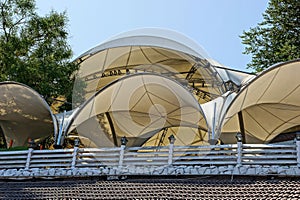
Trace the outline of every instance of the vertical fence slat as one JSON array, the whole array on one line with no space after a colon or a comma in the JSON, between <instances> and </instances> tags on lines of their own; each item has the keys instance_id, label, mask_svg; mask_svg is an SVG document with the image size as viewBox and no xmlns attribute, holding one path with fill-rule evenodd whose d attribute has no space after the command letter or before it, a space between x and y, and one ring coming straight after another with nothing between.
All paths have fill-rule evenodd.
<instances>
[{"instance_id":1,"label":"vertical fence slat","mask_svg":"<svg viewBox=\"0 0 300 200\"><path fill-rule=\"evenodd\" d=\"M297 157L297 166L300 167L300 133L298 132L297 131L296 138L296 143Z\"/></svg>"},{"instance_id":2,"label":"vertical fence slat","mask_svg":"<svg viewBox=\"0 0 300 200\"><path fill-rule=\"evenodd\" d=\"M242 166L242 146L243 146L242 142L238 141L240 142L237 142L237 166Z\"/></svg>"},{"instance_id":3,"label":"vertical fence slat","mask_svg":"<svg viewBox=\"0 0 300 200\"><path fill-rule=\"evenodd\" d=\"M168 161L168 165L172 165L173 163L173 158L174 144L170 144L169 147Z\"/></svg>"},{"instance_id":4,"label":"vertical fence slat","mask_svg":"<svg viewBox=\"0 0 300 200\"><path fill-rule=\"evenodd\" d=\"M118 165L120 169L123 165L124 156L124 152L126 147L125 145L121 145L120 149L119 164Z\"/></svg>"},{"instance_id":5,"label":"vertical fence slat","mask_svg":"<svg viewBox=\"0 0 300 200\"><path fill-rule=\"evenodd\" d=\"M174 135L170 135L172 136L168 136L170 137L168 138L170 143L169 146L168 163L168 165L172 165L173 163L173 157L174 147L175 139Z\"/></svg>"},{"instance_id":6,"label":"vertical fence slat","mask_svg":"<svg viewBox=\"0 0 300 200\"><path fill-rule=\"evenodd\" d=\"M79 149L76 145L73 150L72 157L71 169L77 168L76 167L77 156L78 152Z\"/></svg>"},{"instance_id":7,"label":"vertical fence slat","mask_svg":"<svg viewBox=\"0 0 300 200\"><path fill-rule=\"evenodd\" d=\"M26 161L25 170L28 170L30 168L30 164L31 158L33 152L33 148L29 148L28 151L27 157Z\"/></svg>"}]
</instances>

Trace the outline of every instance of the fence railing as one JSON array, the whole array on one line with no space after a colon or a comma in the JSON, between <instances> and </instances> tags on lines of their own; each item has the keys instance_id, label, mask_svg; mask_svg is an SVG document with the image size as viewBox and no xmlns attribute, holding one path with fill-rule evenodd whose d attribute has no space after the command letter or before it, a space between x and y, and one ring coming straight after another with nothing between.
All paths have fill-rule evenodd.
<instances>
[{"instance_id":1,"label":"fence railing","mask_svg":"<svg viewBox=\"0 0 300 200\"><path fill-rule=\"evenodd\" d=\"M109 148L81 148L75 147L71 149L41 150L35 150L31 149L19 151L4 151L0 152L0 169L24 169L41 168L45 169L50 168L86 168L109 167L138 166L178 166L182 165L187 166L192 165L209 166L234 165L238 166L249 165L279 165L300 166L300 141L297 140L294 144L283 145L275 144L241 144L241 143L225 145L193 146L175 146L173 145L161 147L127 147L123 144L121 147Z\"/></svg>"}]
</instances>

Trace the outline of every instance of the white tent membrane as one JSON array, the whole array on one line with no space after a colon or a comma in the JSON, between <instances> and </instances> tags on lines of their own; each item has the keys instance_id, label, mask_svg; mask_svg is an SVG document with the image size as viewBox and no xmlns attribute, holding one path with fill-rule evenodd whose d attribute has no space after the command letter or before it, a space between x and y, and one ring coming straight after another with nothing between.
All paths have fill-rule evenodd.
<instances>
[{"instance_id":1,"label":"white tent membrane","mask_svg":"<svg viewBox=\"0 0 300 200\"><path fill-rule=\"evenodd\" d=\"M56 134L57 128L55 117L53 116L50 108L43 98L36 92L32 89L25 85L19 83L13 82L0 82L0 125L7 144L8 145L12 139L13 143L13 146L23 146L27 144L29 138L33 139L37 139L45 137L51 135Z\"/></svg>"},{"instance_id":2,"label":"white tent membrane","mask_svg":"<svg viewBox=\"0 0 300 200\"><path fill-rule=\"evenodd\" d=\"M201 129L207 131L207 125L202 111L198 102L191 93L187 90L178 82L174 80L160 75L148 73L140 73L129 75L113 82L100 90L85 103L82 105L74 116L73 120L67 129L67 133L75 132L81 137L88 138L83 141L85 146L95 147L96 146L118 146L121 137L126 136L129 140L128 146L139 146L143 144L155 134L166 128L177 127L187 127Z\"/></svg>"},{"instance_id":3,"label":"white tent membrane","mask_svg":"<svg viewBox=\"0 0 300 200\"><path fill-rule=\"evenodd\" d=\"M218 72L222 79L225 83L230 82L231 82L235 85L239 87L240 86L244 84L246 80L248 80L257 76L251 73L248 73L237 70L230 69L219 65L220 66L215 66L216 71Z\"/></svg>"},{"instance_id":4,"label":"white tent membrane","mask_svg":"<svg viewBox=\"0 0 300 200\"><path fill-rule=\"evenodd\" d=\"M205 115L206 121L207 119L208 130L210 130L213 132L212 135L210 139L215 139L215 140L219 139L220 135L220 127L222 127L222 121L224 117L229 106L236 96L236 92L232 92L228 91L221 96L209 102L205 103L201 105L203 111Z\"/></svg>"},{"instance_id":5,"label":"white tent membrane","mask_svg":"<svg viewBox=\"0 0 300 200\"><path fill-rule=\"evenodd\" d=\"M240 132L242 124L239 122L242 122L245 130L245 137L246 143L268 143L275 137L286 130L300 125L300 103L299 99L300 95L300 81L299 76L300 60L297 60L275 65L260 74L249 82L239 93L232 103L227 111L224 119L221 138L224 142L229 143L235 141L235 133Z\"/></svg>"}]
</instances>

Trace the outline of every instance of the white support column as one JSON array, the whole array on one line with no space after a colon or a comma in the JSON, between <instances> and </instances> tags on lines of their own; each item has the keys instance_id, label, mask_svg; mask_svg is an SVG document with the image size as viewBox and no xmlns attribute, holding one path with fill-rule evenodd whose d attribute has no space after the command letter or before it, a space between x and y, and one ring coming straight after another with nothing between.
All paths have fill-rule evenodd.
<instances>
[{"instance_id":1,"label":"white support column","mask_svg":"<svg viewBox=\"0 0 300 200\"><path fill-rule=\"evenodd\" d=\"M212 121L212 135L210 139L213 140L215 139L215 135L216 125L216 102L214 102L213 118Z\"/></svg>"},{"instance_id":2,"label":"white support column","mask_svg":"<svg viewBox=\"0 0 300 200\"><path fill-rule=\"evenodd\" d=\"M64 121L66 117L66 112L64 109L62 120L60 125L58 134L56 138L55 145L56 147L54 148L61 148L64 140L64 123L65 123Z\"/></svg>"},{"instance_id":3,"label":"white support column","mask_svg":"<svg viewBox=\"0 0 300 200\"><path fill-rule=\"evenodd\" d=\"M237 167L243 166L242 165L242 149L243 145L242 140L242 135L239 131L239 134L238 132L236 136L237 140Z\"/></svg>"},{"instance_id":4,"label":"white support column","mask_svg":"<svg viewBox=\"0 0 300 200\"><path fill-rule=\"evenodd\" d=\"M168 161L168 165L172 165L173 163L173 155L174 147L175 139L174 135L172 135L168 138L170 142L169 148Z\"/></svg>"},{"instance_id":5,"label":"white support column","mask_svg":"<svg viewBox=\"0 0 300 200\"><path fill-rule=\"evenodd\" d=\"M300 132L297 132L296 135L296 143L297 157L297 166L300 167Z\"/></svg>"}]
</instances>

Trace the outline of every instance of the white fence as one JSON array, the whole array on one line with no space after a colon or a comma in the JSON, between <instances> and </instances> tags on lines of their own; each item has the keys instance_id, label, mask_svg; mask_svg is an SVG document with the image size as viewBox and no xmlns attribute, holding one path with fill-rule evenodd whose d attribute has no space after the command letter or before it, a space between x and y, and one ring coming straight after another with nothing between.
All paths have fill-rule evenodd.
<instances>
[{"instance_id":1,"label":"white fence","mask_svg":"<svg viewBox=\"0 0 300 200\"><path fill-rule=\"evenodd\" d=\"M249 165L273 165L300 166L300 143L298 140L295 144L285 145L275 145L270 144L266 145L258 144L241 144L200 146L173 146L173 145L162 147L125 147L124 145L116 148L80 148L76 147L73 149L40 150L33 150L33 149L18 151L4 151L0 152L0 169L27 169L37 168L41 169L58 168L86 168L109 167L140 166L192 166L219 166L234 165L238 166Z\"/></svg>"}]
</instances>

